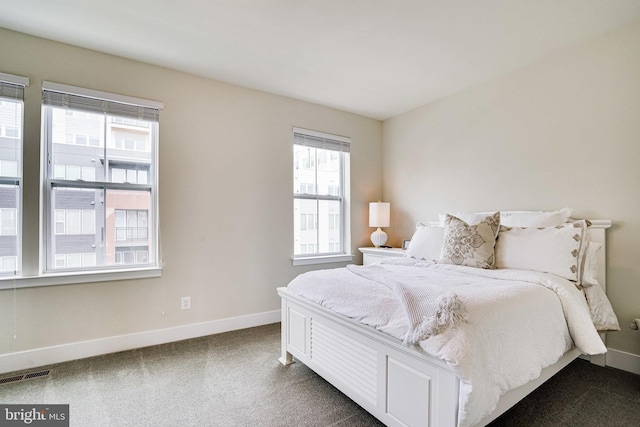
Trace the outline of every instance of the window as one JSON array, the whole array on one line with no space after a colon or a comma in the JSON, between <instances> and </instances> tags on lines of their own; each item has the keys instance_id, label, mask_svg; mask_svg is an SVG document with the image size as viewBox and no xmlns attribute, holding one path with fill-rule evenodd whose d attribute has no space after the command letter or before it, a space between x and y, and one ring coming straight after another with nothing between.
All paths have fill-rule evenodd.
<instances>
[{"instance_id":1,"label":"window","mask_svg":"<svg viewBox=\"0 0 640 427\"><path fill-rule=\"evenodd\" d=\"M44 166L43 177L46 190L44 196L44 212L45 272L85 270L89 271L158 266L157 235L158 117L161 104L148 101L47 82L43 82L43 152L49 160Z\"/></svg>"},{"instance_id":2,"label":"window","mask_svg":"<svg viewBox=\"0 0 640 427\"><path fill-rule=\"evenodd\" d=\"M294 181L293 185L294 209L294 265L298 259L347 255L348 247L347 243L348 215L345 208L348 192L350 139L318 132L294 128Z\"/></svg>"},{"instance_id":3,"label":"window","mask_svg":"<svg viewBox=\"0 0 640 427\"><path fill-rule=\"evenodd\" d=\"M339 215L335 214L329 214L328 219L328 224L329 230L334 230L338 229L340 225L339 222Z\"/></svg>"},{"instance_id":4,"label":"window","mask_svg":"<svg viewBox=\"0 0 640 427\"><path fill-rule=\"evenodd\" d=\"M135 184L147 184L148 170L144 169L124 169L117 166L116 168L117 164L112 163L113 167L111 170L111 182L123 183L125 182Z\"/></svg>"},{"instance_id":5,"label":"window","mask_svg":"<svg viewBox=\"0 0 640 427\"><path fill-rule=\"evenodd\" d=\"M115 210L116 241L125 241L129 242L134 241L146 241L148 238L148 210Z\"/></svg>"},{"instance_id":6,"label":"window","mask_svg":"<svg viewBox=\"0 0 640 427\"><path fill-rule=\"evenodd\" d=\"M61 209L55 209L54 216L55 224L54 228L54 233L58 235L71 234L96 234L95 221L95 210Z\"/></svg>"},{"instance_id":7,"label":"window","mask_svg":"<svg viewBox=\"0 0 640 427\"><path fill-rule=\"evenodd\" d=\"M24 89L29 83L28 79L21 77L0 73L0 276L12 276L20 273L22 268L21 246L22 240L22 166Z\"/></svg>"}]
</instances>

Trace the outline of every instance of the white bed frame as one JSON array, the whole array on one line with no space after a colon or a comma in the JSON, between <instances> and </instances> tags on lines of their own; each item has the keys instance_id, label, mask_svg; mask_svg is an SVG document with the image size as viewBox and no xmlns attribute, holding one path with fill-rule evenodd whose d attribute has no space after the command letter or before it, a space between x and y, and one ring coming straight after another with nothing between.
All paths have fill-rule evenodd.
<instances>
[{"instance_id":1,"label":"white bed frame","mask_svg":"<svg viewBox=\"0 0 640 427\"><path fill-rule=\"evenodd\" d=\"M459 379L444 361L429 355L418 346L409 347L402 345L399 340L288 292L286 288L282 287L277 290L281 298L282 329L280 362L286 366L292 363L294 357L309 367L385 424L389 426L415 426L452 427L457 425L458 411ZM540 377L503 395L496 409L479 424L484 426L499 416L579 356L580 352L574 348L561 357L557 363L544 369ZM594 220L589 230L591 240L603 244L599 254L599 281L606 291L606 261L605 230L611 226L610 220ZM604 355L591 357L591 362L604 366Z\"/></svg>"}]
</instances>

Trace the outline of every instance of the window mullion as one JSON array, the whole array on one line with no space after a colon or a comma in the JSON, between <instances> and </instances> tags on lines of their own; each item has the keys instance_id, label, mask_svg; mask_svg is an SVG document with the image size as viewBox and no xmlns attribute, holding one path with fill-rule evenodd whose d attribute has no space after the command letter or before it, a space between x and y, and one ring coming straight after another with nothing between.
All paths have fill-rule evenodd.
<instances>
[{"instance_id":1,"label":"window mullion","mask_svg":"<svg viewBox=\"0 0 640 427\"><path fill-rule=\"evenodd\" d=\"M97 181L74 181L59 179L48 179L48 184L51 188L58 187L84 189L122 190L129 191L139 191L152 192L153 186L141 184L116 183Z\"/></svg>"},{"instance_id":2,"label":"window mullion","mask_svg":"<svg viewBox=\"0 0 640 427\"><path fill-rule=\"evenodd\" d=\"M325 201L337 201L341 202L344 198L340 196L326 195L307 194L299 193L294 193L293 195L295 199L302 199L315 200L317 199Z\"/></svg>"},{"instance_id":3,"label":"window mullion","mask_svg":"<svg viewBox=\"0 0 640 427\"><path fill-rule=\"evenodd\" d=\"M316 243L315 248L315 254L319 254L320 252L320 229L319 225L320 203L320 199L318 196L316 199L316 203L315 224Z\"/></svg>"},{"instance_id":4,"label":"window mullion","mask_svg":"<svg viewBox=\"0 0 640 427\"><path fill-rule=\"evenodd\" d=\"M340 233L341 251L346 252L347 248L345 248L346 234L346 209L344 201L346 180L345 179L345 154L342 152L339 153L340 177L340 219L339 223L340 229Z\"/></svg>"},{"instance_id":5,"label":"window mullion","mask_svg":"<svg viewBox=\"0 0 640 427\"><path fill-rule=\"evenodd\" d=\"M52 180L54 176L53 156L52 117L52 110L49 108L44 108L42 114L43 114L44 132L43 138L45 139L44 148L45 146L45 171L46 195L43 196L45 205L44 214L46 217L44 223L44 237L43 241L44 247L44 264L40 268L43 272L52 268L55 264L55 259L54 255L55 251L55 208L53 198L53 187ZM66 231L66 217L65 219L65 233Z\"/></svg>"},{"instance_id":6,"label":"window mullion","mask_svg":"<svg viewBox=\"0 0 640 427\"><path fill-rule=\"evenodd\" d=\"M320 219L319 215L320 213L320 190L318 170L318 153L319 149L315 147L314 152L314 162L315 184L316 206L316 211L314 221L315 222L314 226L316 237L316 242L315 249L314 253L317 254L321 253L320 248L320 229L319 225Z\"/></svg>"},{"instance_id":7,"label":"window mullion","mask_svg":"<svg viewBox=\"0 0 640 427\"><path fill-rule=\"evenodd\" d=\"M105 112L103 116L103 156L105 168L103 181L107 182L111 182L110 170L111 172L110 158L108 155L108 136L108 116ZM99 224L96 217L96 229L100 228L100 239L101 249L104 253L105 249L104 247L106 243L106 229L107 207L107 186L105 186L102 191L102 219Z\"/></svg>"}]
</instances>

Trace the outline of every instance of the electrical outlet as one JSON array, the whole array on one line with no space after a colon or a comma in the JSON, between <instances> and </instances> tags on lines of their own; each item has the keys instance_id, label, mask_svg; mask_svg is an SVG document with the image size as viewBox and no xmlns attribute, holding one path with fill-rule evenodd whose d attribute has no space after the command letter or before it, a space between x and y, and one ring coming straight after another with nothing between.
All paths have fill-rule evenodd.
<instances>
[{"instance_id":1,"label":"electrical outlet","mask_svg":"<svg viewBox=\"0 0 640 427\"><path fill-rule=\"evenodd\" d=\"M181 309L184 310L191 309L191 297L189 296L184 296L186 297L181 297Z\"/></svg>"}]
</instances>

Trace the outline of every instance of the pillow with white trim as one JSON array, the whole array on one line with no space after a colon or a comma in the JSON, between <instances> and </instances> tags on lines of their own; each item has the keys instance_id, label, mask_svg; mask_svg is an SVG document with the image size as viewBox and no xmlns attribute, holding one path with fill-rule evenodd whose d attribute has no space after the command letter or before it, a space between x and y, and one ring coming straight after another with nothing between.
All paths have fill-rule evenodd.
<instances>
[{"instance_id":1,"label":"pillow with white trim","mask_svg":"<svg viewBox=\"0 0 640 427\"><path fill-rule=\"evenodd\" d=\"M431 226L418 223L415 231L410 241L404 256L420 260L437 261L440 257L444 236L444 228L439 226Z\"/></svg>"},{"instance_id":2,"label":"pillow with white trim","mask_svg":"<svg viewBox=\"0 0 640 427\"><path fill-rule=\"evenodd\" d=\"M531 228L501 226L495 248L496 258L496 268L502 269L504 268L530 270L551 273L577 282L579 278L580 256L585 234L586 221L582 220L553 227Z\"/></svg>"},{"instance_id":3,"label":"pillow with white trim","mask_svg":"<svg viewBox=\"0 0 640 427\"><path fill-rule=\"evenodd\" d=\"M495 260L494 248L496 241L496 237L500 228L500 212L487 216L477 224L471 225L460 219L454 216L447 214L445 219L443 247L439 261L440 263L460 265L487 269L494 268Z\"/></svg>"},{"instance_id":4,"label":"pillow with white trim","mask_svg":"<svg viewBox=\"0 0 640 427\"><path fill-rule=\"evenodd\" d=\"M501 225L509 227L554 227L568 222L574 210L568 208L564 208L556 211L545 212L541 211L535 212L501 212Z\"/></svg>"}]
</instances>

